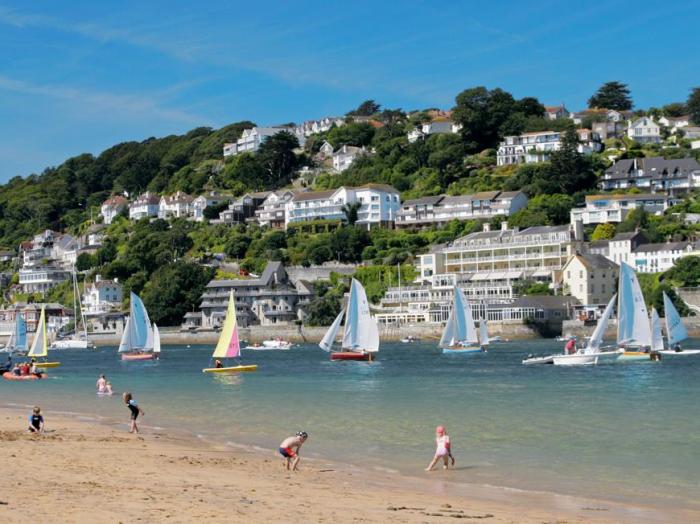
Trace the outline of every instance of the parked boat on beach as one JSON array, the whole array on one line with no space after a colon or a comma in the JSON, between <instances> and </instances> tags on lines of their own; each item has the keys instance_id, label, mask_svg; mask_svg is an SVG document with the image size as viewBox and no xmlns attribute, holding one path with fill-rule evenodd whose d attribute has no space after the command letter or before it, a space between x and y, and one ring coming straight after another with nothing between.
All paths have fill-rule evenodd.
<instances>
[{"instance_id":1,"label":"parked boat on beach","mask_svg":"<svg viewBox=\"0 0 700 524\"><path fill-rule=\"evenodd\" d=\"M118 352L121 356L121 360L126 361L131 361L152 360L159 357L160 349L160 335L157 327L155 323L151 323L145 306L139 296L132 292L130 295L130 314L127 320L119 347Z\"/></svg>"},{"instance_id":2,"label":"parked boat on beach","mask_svg":"<svg viewBox=\"0 0 700 524\"><path fill-rule=\"evenodd\" d=\"M247 365L225 366L221 363L219 359L223 359L240 358L241 352L235 302L233 291L231 291L229 298L225 320L216 346L211 358L218 364L213 367L205 368L202 371L206 373L229 374L243 372L257 371L257 365Z\"/></svg>"},{"instance_id":3,"label":"parked boat on beach","mask_svg":"<svg viewBox=\"0 0 700 524\"><path fill-rule=\"evenodd\" d=\"M351 282L349 299L346 308L340 312L318 345L324 350L331 353L331 360L337 360L372 361L375 353L379 352L379 336L377 323L370 314L369 303L364 289L360 282L353 278ZM341 325L344 316L346 318L340 351L333 351L333 346Z\"/></svg>"},{"instance_id":4,"label":"parked boat on beach","mask_svg":"<svg viewBox=\"0 0 700 524\"><path fill-rule=\"evenodd\" d=\"M443 354L468 354L481 353L485 352L485 347L480 344L479 336L473 316L471 307L463 292L459 287L455 286L453 296L453 304L446 325L438 346L442 349ZM488 334L484 332L485 341L488 345ZM486 328L486 322L482 321L485 330Z\"/></svg>"}]
</instances>

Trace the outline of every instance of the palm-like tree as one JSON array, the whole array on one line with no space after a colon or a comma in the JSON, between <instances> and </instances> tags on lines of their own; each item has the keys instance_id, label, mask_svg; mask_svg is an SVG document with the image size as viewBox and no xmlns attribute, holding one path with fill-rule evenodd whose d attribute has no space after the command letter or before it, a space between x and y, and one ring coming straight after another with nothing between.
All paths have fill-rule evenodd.
<instances>
[{"instance_id":1,"label":"palm-like tree","mask_svg":"<svg viewBox=\"0 0 700 524\"><path fill-rule=\"evenodd\" d=\"M362 205L360 202L351 202L343 205L342 210L345 215L347 223L350 225L354 225L358 219L358 212Z\"/></svg>"}]
</instances>

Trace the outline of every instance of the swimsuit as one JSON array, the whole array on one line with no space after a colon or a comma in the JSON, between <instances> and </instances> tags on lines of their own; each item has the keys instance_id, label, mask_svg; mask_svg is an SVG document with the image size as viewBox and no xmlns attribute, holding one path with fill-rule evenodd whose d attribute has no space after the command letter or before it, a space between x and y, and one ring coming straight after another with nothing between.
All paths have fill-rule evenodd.
<instances>
[{"instance_id":1,"label":"swimsuit","mask_svg":"<svg viewBox=\"0 0 700 524\"><path fill-rule=\"evenodd\" d=\"M129 401L128 406L131 412L131 418L132 420L136 420L138 416L140 411L137 405L133 399Z\"/></svg>"},{"instance_id":2,"label":"swimsuit","mask_svg":"<svg viewBox=\"0 0 700 524\"><path fill-rule=\"evenodd\" d=\"M279 447L279 452L283 457L288 458L295 458L297 454L296 453L292 448L288 447Z\"/></svg>"},{"instance_id":3,"label":"swimsuit","mask_svg":"<svg viewBox=\"0 0 700 524\"><path fill-rule=\"evenodd\" d=\"M445 436L437 438L437 443L436 456L443 457L449 454L449 438Z\"/></svg>"},{"instance_id":4,"label":"swimsuit","mask_svg":"<svg viewBox=\"0 0 700 524\"><path fill-rule=\"evenodd\" d=\"M33 414L29 416L30 426L30 427L35 429L36 431L40 431L41 424L43 421L43 416L41 415L35 415Z\"/></svg>"}]
</instances>

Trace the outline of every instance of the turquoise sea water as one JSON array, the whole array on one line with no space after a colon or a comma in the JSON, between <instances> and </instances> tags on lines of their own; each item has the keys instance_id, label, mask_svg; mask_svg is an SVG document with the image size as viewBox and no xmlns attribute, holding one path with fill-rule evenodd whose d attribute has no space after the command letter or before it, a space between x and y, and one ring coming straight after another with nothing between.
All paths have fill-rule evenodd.
<instances>
[{"instance_id":1,"label":"turquoise sea water","mask_svg":"<svg viewBox=\"0 0 700 524\"><path fill-rule=\"evenodd\" d=\"M489 484L629 501L700 508L700 357L668 358L660 363L606 364L590 368L524 367L520 362L527 353L556 352L562 344L543 340L497 344L486 354L444 357L433 344L383 344L377 363L330 362L327 355L312 345L297 346L288 352L244 352L244 363L259 363L259 372L234 376L205 376L200 369L208 365L211 346L165 347L160 362L120 362L113 347L90 352L64 351L50 355L64 364L51 372L48 380L26 383L0 381L0 397L2 404L42 405L49 425L53 410L128 422L128 411L117 394L109 399L94 395L94 383L99 373L105 373L117 392L130 390L146 413L144 426L180 429L217 442L275 448L284 437L302 429L311 434L304 453L356 466L421 475L434 450L434 427L445 424L451 436L458 467L447 478L457 482Z\"/></svg>"}]
</instances>

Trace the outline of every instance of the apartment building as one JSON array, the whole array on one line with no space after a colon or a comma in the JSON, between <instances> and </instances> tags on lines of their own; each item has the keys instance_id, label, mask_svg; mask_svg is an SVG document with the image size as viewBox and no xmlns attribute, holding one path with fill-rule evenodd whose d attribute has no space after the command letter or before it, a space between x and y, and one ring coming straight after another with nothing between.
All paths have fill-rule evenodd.
<instances>
[{"instance_id":1,"label":"apartment building","mask_svg":"<svg viewBox=\"0 0 700 524\"><path fill-rule=\"evenodd\" d=\"M156 195L150 192L146 192L138 196L129 206L129 218L133 220L139 220L143 218L154 217L158 216L160 204L160 198Z\"/></svg>"},{"instance_id":2,"label":"apartment building","mask_svg":"<svg viewBox=\"0 0 700 524\"><path fill-rule=\"evenodd\" d=\"M295 194L287 206L286 224L315 220L344 220L346 217L343 209L346 204L359 203L357 224L369 227L392 227L400 207L400 201L399 192L393 187L383 184L367 184L359 187L341 187L335 190L315 192L300 192Z\"/></svg>"},{"instance_id":3,"label":"apartment building","mask_svg":"<svg viewBox=\"0 0 700 524\"><path fill-rule=\"evenodd\" d=\"M258 209L255 210L254 220L261 226L265 226L277 229L282 229L286 227L287 221L287 207L293 197L296 193L289 190L282 190L271 192L264 200Z\"/></svg>"},{"instance_id":4,"label":"apartment building","mask_svg":"<svg viewBox=\"0 0 700 524\"><path fill-rule=\"evenodd\" d=\"M614 165L605 170L600 183L600 188L605 191L636 188L646 192L655 193L659 192L674 196L681 196L693 189L700 186L700 165L695 158L667 159L656 157L618 160Z\"/></svg>"},{"instance_id":5,"label":"apartment building","mask_svg":"<svg viewBox=\"0 0 700 524\"><path fill-rule=\"evenodd\" d=\"M241 136L236 143L226 143L223 147L223 156L226 157L248 152L256 152L264 141L273 136L281 132L287 132L295 135L294 129L289 127L255 127L244 130ZM303 145L304 140L300 140L300 145Z\"/></svg>"},{"instance_id":6,"label":"apartment building","mask_svg":"<svg viewBox=\"0 0 700 524\"><path fill-rule=\"evenodd\" d=\"M19 284L23 293L45 293L58 284L71 278L71 272L61 268L53 267L30 267L19 269Z\"/></svg>"},{"instance_id":7,"label":"apartment building","mask_svg":"<svg viewBox=\"0 0 700 524\"><path fill-rule=\"evenodd\" d=\"M311 286L302 281L298 281L294 285L290 280L281 262L270 261L259 278L226 280L212 280L207 286L202 296L201 308L201 321L191 318L187 320L192 327L199 325L205 329L215 329L224 322L230 292L234 291L238 321L241 326L291 324L304 316L303 309L312 297Z\"/></svg>"},{"instance_id":8,"label":"apartment building","mask_svg":"<svg viewBox=\"0 0 700 524\"><path fill-rule=\"evenodd\" d=\"M255 216L255 212L260 208L271 193L268 191L261 192L247 193L232 201L227 208L220 213L218 223L228 224L243 223Z\"/></svg>"},{"instance_id":9,"label":"apartment building","mask_svg":"<svg viewBox=\"0 0 700 524\"><path fill-rule=\"evenodd\" d=\"M407 228L424 227L445 224L453 220L488 219L498 216L506 217L522 208L526 207L528 199L526 195L520 191L505 192L499 191L478 192L471 195L452 196L442 195L421 198L404 202L396 217L396 228Z\"/></svg>"},{"instance_id":10,"label":"apartment building","mask_svg":"<svg viewBox=\"0 0 700 524\"><path fill-rule=\"evenodd\" d=\"M617 223L622 222L630 211L637 209L642 209L653 214L660 215L668 208L679 203L680 199L660 194L645 193L641 194L624 194L588 195L585 199L585 206L572 209L570 215L572 224L580 220L585 225L607 223Z\"/></svg>"},{"instance_id":11,"label":"apartment building","mask_svg":"<svg viewBox=\"0 0 700 524\"><path fill-rule=\"evenodd\" d=\"M506 136L499 146L497 153L497 166L527 163L536 163L547 161L551 153L560 149L564 132L548 131L524 133L518 136ZM587 129L578 129L579 142L577 149L579 153L586 154L602 151L602 146L599 134Z\"/></svg>"}]
</instances>

